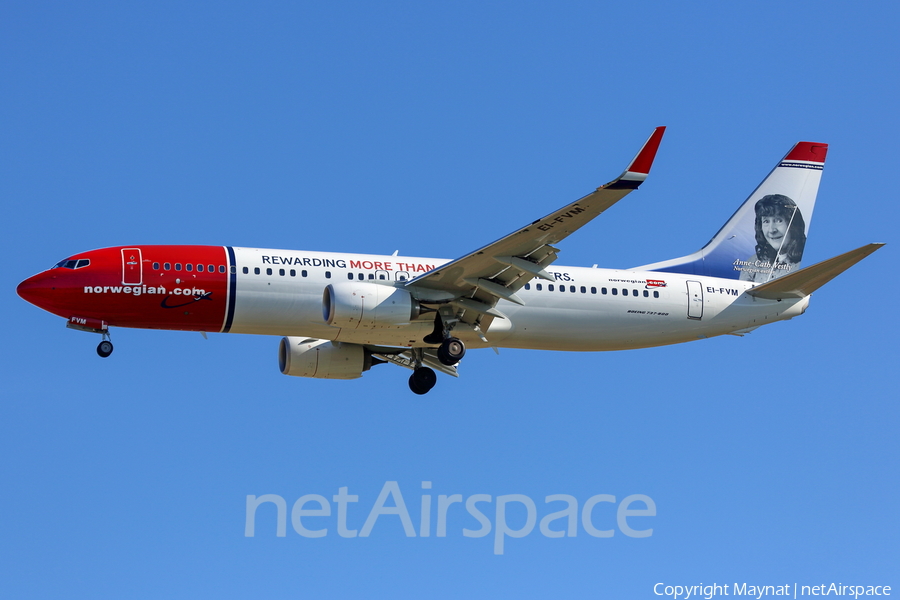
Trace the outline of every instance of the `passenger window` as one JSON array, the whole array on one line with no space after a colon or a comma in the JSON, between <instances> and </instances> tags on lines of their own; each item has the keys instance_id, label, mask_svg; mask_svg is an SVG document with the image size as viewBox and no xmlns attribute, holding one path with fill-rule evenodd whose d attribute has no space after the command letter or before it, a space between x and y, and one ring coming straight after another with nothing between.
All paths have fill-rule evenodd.
<instances>
[{"instance_id":1,"label":"passenger window","mask_svg":"<svg viewBox=\"0 0 900 600\"><path fill-rule=\"evenodd\" d=\"M530 283L526 283L524 287L525 290L529 290L531 289L531 285Z\"/></svg>"},{"instance_id":2,"label":"passenger window","mask_svg":"<svg viewBox=\"0 0 900 600\"><path fill-rule=\"evenodd\" d=\"M246 266L242 268L243 275L244 274L248 274L249 272L248 266L247 268Z\"/></svg>"},{"instance_id":3,"label":"passenger window","mask_svg":"<svg viewBox=\"0 0 900 600\"><path fill-rule=\"evenodd\" d=\"M559 287L559 291L561 292L565 292L566 290L566 289L565 285L560 285Z\"/></svg>"},{"instance_id":4,"label":"passenger window","mask_svg":"<svg viewBox=\"0 0 900 600\"><path fill-rule=\"evenodd\" d=\"M552 292L553 290L554 292L554 284L549 284L548 286L548 290Z\"/></svg>"},{"instance_id":5,"label":"passenger window","mask_svg":"<svg viewBox=\"0 0 900 600\"><path fill-rule=\"evenodd\" d=\"M301 272L301 276L303 277L307 277L308 275L308 274L307 270L302 270Z\"/></svg>"},{"instance_id":6,"label":"passenger window","mask_svg":"<svg viewBox=\"0 0 900 600\"><path fill-rule=\"evenodd\" d=\"M378 280L385 280L386 278L384 274L379 274Z\"/></svg>"},{"instance_id":7,"label":"passenger window","mask_svg":"<svg viewBox=\"0 0 900 600\"><path fill-rule=\"evenodd\" d=\"M375 275L372 273L368 274L368 280L373 280L375 279Z\"/></svg>"},{"instance_id":8,"label":"passenger window","mask_svg":"<svg viewBox=\"0 0 900 600\"><path fill-rule=\"evenodd\" d=\"M624 296L628 296L628 290L623 288L622 291L622 295Z\"/></svg>"},{"instance_id":9,"label":"passenger window","mask_svg":"<svg viewBox=\"0 0 900 600\"><path fill-rule=\"evenodd\" d=\"M542 284L538 283L537 285L536 283L536 290L538 291L542 291Z\"/></svg>"},{"instance_id":10,"label":"passenger window","mask_svg":"<svg viewBox=\"0 0 900 600\"><path fill-rule=\"evenodd\" d=\"M655 298L659 298L659 293L658 291L654 291L653 293L653 297Z\"/></svg>"},{"instance_id":11,"label":"passenger window","mask_svg":"<svg viewBox=\"0 0 900 600\"><path fill-rule=\"evenodd\" d=\"M359 273L357 278L361 281L365 279L365 277L363 273Z\"/></svg>"},{"instance_id":12,"label":"passenger window","mask_svg":"<svg viewBox=\"0 0 900 600\"><path fill-rule=\"evenodd\" d=\"M291 269L289 273L291 277L295 277L296 275L296 271L295 269Z\"/></svg>"},{"instance_id":13,"label":"passenger window","mask_svg":"<svg viewBox=\"0 0 900 600\"><path fill-rule=\"evenodd\" d=\"M197 271L199 272L203 272L204 270L204 265L202 264L198 264L197 267Z\"/></svg>"},{"instance_id":14,"label":"passenger window","mask_svg":"<svg viewBox=\"0 0 900 600\"><path fill-rule=\"evenodd\" d=\"M602 295L606 295L608 290L606 290L608 289L604 287L602 288L601 289L601 293Z\"/></svg>"},{"instance_id":15,"label":"passenger window","mask_svg":"<svg viewBox=\"0 0 900 600\"><path fill-rule=\"evenodd\" d=\"M215 270L214 265L208 265L208 272L215 272ZM223 271L224 273L224 268Z\"/></svg>"},{"instance_id":16,"label":"passenger window","mask_svg":"<svg viewBox=\"0 0 900 600\"><path fill-rule=\"evenodd\" d=\"M272 275L273 271L272 268L267 268L266 270L266 274L268 275Z\"/></svg>"},{"instance_id":17,"label":"passenger window","mask_svg":"<svg viewBox=\"0 0 900 600\"><path fill-rule=\"evenodd\" d=\"M586 288L585 286L581 286L580 288L580 292L583 294L586 293Z\"/></svg>"},{"instance_id":18,"label":"passenger window","mask_svg":"<svg viewBox=\"0 0 900 600\"><path fill-rule=\"evenodd\" d=\"M175 263L175 269L176 271L180 271L182 270L182 266L181 263Z\"/></svg>"},{"instance_id":19,"label":"passenger window","mask_svg":"<svg viewBox=\"0 0 900 600\"><path fill-rule=\"evenodd\" d=\"M259 267L255 267L254 270L254 274L259 275L260 273L260 269Z\"/></svg>"},{"instance_id":20,"label":"passenger window","mask_svg":"<svg viewBox=\"0 0 900 600\"><path fill-rule=\"evenodd\" d=\"M153 270L159 270L159 264L158 262L154 262L152 266Z\"/></svg>"},{"instance_id":21,"label":"passenger window","mask_svg":"<svg viewBox=\"0 0 900 600\"><path fill-rule=\"evenodd\" d=\"M325 274L326 279L330 279L331 277L331 273L330 271L326 271Z\"/></svg>"},{"instance_id":22,"label":"passenger window","mask_svg":"<svg viewBox=\"0 0 900 600\"><path fill-rule=\"evenodd\" d=\"M185 267L186 271L193 271L193 265L189 263L190 264L186 264Z\"/></svg>"},{"instance_id":23,"label":"passenger window","mask_svg":"<svg viewBox=\"0 0 900 600\"><path fill-rule=\"evenodd\" d=\"M635 289L631 291L633 296L637 297L639 294L638 290Z\"/></svg>"},{"instance_id":24,"label":"passenger window","mask_svg":"<svg viewBox=\"0 0 900 600\"><path fill-rule=\"evenodd\" d=\"M618 293L618 289L616 288L612 288L612 295L617 295Z\"/></svg>"},{"instance_id":25,"label":"passenger window","mask_svg":"<svg viewBox=\"0 0 900 600\"><path fill-rule=\"evenodd\" d=\"M236 274L236 268L235 266L231 266L230 269L230 273L232 274ZM220 266L220 272L224 274L225 270L224 266Z\"/></svg>"},{"instance_id":26,"label":"passenger window","mask_svg":"<svg viewBox=\"0 0 900 600\"><path fill-rule=\"evenodd\" d=\"M354 277L353 273L348 273L348 280L353 280L354 278Z\"/></svg>"},{"instance_id":27,"label":"passenger window","mask_svg":"<svg viewBox=\"0 0 900 600\"><path fill-rule=\"evenodd\" d=\"M407 279L408 278L404 275L400 275L399 277L399 281L406 281Z\"/></svg>"},{"instance_id":28,"label":"passenger window","mask_svg":"<svg viewBox=\"0 0 900 600\"><path fill-rule=\"evenodd\" d=\"M593 294L597 294L597 288L595 287L591 287L591 293Z\"/></svg>"},{"instance_id":29,"label":"passenger window","mask_svg":"<svg viewBox=\"0 0 900 600\"><path fill-rule=\"evenodd\" d=\"M280 270L279 268L279 274L280 276L284 276L285 275L285 271L282 267Z\"/></svg>"},{"instance_id":30,"label":"passenger window","mask_svg":"<svg viewBox=\"0 0 900 600\"><path fill-rule=\"evenodd\" d=\"M569 288L571 293L575 293L576 291L576 289L574 285L573 285ZM581 289L584 290L584 288Z\"/></svg>"},{"instance_id":31,"label":"passenger window","mask_svg":"<svg viewBox=\"0 0 900 600\"><path fill-rule=\"evenodd\" d=\"M164 266L164 270L169 271L167 270L171 270L171 264L167 262L162 266Z\"/></svg>"},{"instance_id":32,"label":"passenger window","mask_svg":"<svg viewBox=\"0 0 900 600\"><path fill-rule=\"evenodd\" d=\"M649 291L645 290L643 292L643 296L645 297L649 297Z\"/></svg>"},{"instance_id":33,"label":"passenger window","mask_svg":"<svg viewBox=\"0 0 900 600\"><path fill-rule=\"evenodd\" d=\"M219 272L224 274L226 271L226 269L224 265L220 265L219 268ZM231 267L231 272L233 273L235 272L235 268L233 267Z\"/></svg>"}]
</instances>

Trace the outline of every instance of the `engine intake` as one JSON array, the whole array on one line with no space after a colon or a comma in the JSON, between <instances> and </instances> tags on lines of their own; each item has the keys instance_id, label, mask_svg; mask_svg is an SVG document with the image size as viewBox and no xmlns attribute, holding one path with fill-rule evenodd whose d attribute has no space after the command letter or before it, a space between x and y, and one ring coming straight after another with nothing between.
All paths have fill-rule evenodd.
<instances>
[{"instance_id":1,"label":"engine intake","mask_svg":"<svg viewBox=\"0 0 900 600\"><path fill-rule=\"evenodd\" d=\"M318 339L298 337L285 337L280 341L279 352L279 368L283 374L292 376L333 379L353 379L361 377L362 373L370 369L374 365L386 362L373 357L371 352L360 345Z\"/></svg>"},{"instance_id":2,"label":"engine intake","mask_svg":"<svg viewBox=\"0 0 900 600\"><path fill-rule=\"evenodd\" d=\"M381 329L400 328L406 326L421 313L421 306L406 290L384 285L362 282L348 282L327 285L323 294L323 316L326 323L331 326L352 329Z\"/></svg>"}]
</instances>

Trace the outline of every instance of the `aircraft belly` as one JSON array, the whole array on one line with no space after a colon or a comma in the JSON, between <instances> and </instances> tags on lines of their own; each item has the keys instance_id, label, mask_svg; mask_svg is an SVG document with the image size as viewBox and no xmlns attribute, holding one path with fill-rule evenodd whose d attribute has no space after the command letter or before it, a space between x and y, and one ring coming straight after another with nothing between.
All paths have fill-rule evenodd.
<instances>
[{"instance_id":1,"label":"aircraft belly","mask_svg":"<svg viewBox=\"0 0 900 600\"><path fill-rule=\"evenodd\" d=\"M652 306L653 311L643 310L639 305L631 307L609 304L605 306L594 305L575 308L558 308L528 306L510 311L513 324L512 332L501 345L508 347L571 351L602 351L638 348L679 343L693 338L689 332L692 328L680 311L675 311L675 304L654 302Z\"/></svg>"}]
</instances>

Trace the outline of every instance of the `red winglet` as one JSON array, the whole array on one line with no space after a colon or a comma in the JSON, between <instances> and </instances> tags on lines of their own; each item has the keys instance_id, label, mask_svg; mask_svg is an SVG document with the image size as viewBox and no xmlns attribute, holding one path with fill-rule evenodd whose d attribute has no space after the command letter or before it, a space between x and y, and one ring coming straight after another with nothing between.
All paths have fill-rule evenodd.
<instances>
[{"instance_id":1,"label":"red winglet","mask_svg":"<svg viewBox=\"0 0 900 600\"><path fill-rule=\"evenodd\" d=\"M820 163L824 164L828 148L828 144L808 142L798 142L787 155L783 160L807 161Z\"/></svg>"},{"instance_id":2,"label":"red winglet","mask_svg":"<svg viewBox=\"0 0 900 600\"><path fill-rule=\"evenodd\" d=\"M649 174L651 166L653 162L661 141L666 128L664 125L656 128L648 140L639 152L626 171L636 173Z\"/></svg>"}]
</instances>

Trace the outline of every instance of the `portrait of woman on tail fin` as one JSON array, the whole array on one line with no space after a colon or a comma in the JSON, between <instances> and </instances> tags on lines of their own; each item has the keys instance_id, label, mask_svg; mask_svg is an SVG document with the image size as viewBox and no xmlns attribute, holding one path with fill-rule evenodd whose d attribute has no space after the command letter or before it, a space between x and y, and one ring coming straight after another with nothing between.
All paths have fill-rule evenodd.
<instances>
[{"instance_id":1,"label":"portrait of woman on tail fin","mask_svg":"<svg viewBox=\"0 0 900 600\"><path fill-rule=\"evenodd\" d=\"M772 194L762 197L755 205L755 224L756 254L748 259L746 264L741 269L740 280L761 283L780 277L792 271L801 261L806 240L805 222L801 213L795 202L789 197L779 194Z\"/></svg>"}]
</instances>

